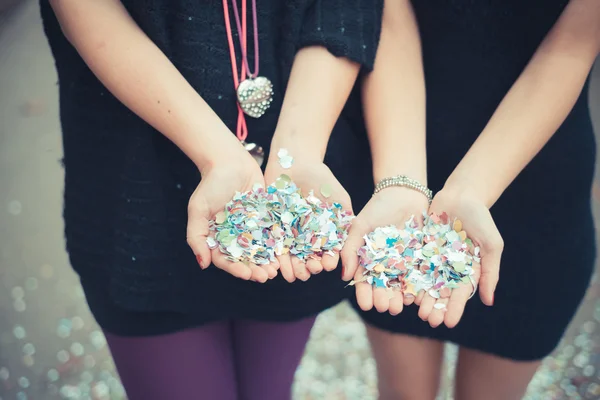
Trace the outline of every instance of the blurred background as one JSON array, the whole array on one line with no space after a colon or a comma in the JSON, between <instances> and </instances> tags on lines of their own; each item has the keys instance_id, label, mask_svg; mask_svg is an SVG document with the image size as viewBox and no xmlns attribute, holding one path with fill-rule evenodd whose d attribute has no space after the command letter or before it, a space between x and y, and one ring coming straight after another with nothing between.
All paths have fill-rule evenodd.
<instances>
[{"instance_id":1,"label":"blurred background","mask_svg":"<svg viewBox=\"0 0 600 400\"><path fill-rule=\"evenodd\" d=\"M57 80L51 55L42 31L37 0L0 0L0 400L55 399L100 400L120 400L125 398L102 334L89 313L76 275L72 272L64 249L62 209L63 171L60 164L62 149L58 117ZM362 324L347 305L343 304L320 315L296 378L293 400L376 400L375 367ZM595 278L583 305L558 349L546 360L529 387L526 399L600 399L600 283ZM592 83L590 106L594 115L596 130L600 133L600 68L596 68ZM445 363L445 385L439 399L452 399L450 384L456 352L449 345ZM594 206L600 219L600 188L597 183L594 187Z\"/></svg>"}]
</instances>

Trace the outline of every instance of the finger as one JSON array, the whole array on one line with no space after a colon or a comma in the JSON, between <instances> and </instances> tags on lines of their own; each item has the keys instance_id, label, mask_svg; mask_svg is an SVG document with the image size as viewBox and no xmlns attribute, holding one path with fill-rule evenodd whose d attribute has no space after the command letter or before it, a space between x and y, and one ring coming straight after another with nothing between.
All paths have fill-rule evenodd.
<instances>
[{"instance_id":1,"label":"finger","mask_svg":"<svg viewBox=\"0 0 600 400\"><path fill-rule=\"evenodd\" d=\"M345 282L351 280L359 267L359 262L358 251L361 246L363 246L364 242L363 236L368 233L369 227L363 223L360 217L355 218L349 231L349 234L341 253L342 263L343 266L342 271L342 278Z\"/></svg>"},{"instance_id":2,"label":"finger","mask_svg":"<svg viewBox=\"0 0 600 400\"><path fill-rule=\"evenodd\" d=\"M453 290L447 306L447 312L445 313L444 320L445 325L449 328L454 328L459 322L464 312L465 306L471 294L473 289L472 285L468 284L464 284Z\"/></svg>"},{"instance_id":3,"label":"finger","mask_svg":"<svg viewBox=\"0 0 600 400\"><path fill-rule=\"evenodd\" d=\"M268 275L268 279L272 279L276 277L277 275L277 270L275 266L271 263L270 264L266 264L261 267L266 271Z\"/></svg>"},{"instance_id":4,"label":"finger","mask_svg":"<svg viewBox=\"0 0 600 400\"><path fill-rule=\"evenodd\" d=\"M436 299L429 295L430 294L425 294L421 302L419 310L418 315L423 321L427 321L433 309L434 304L436 303Z\"/></svg>"},{"instance_id":5,"label":"finger","mask_svg":"<svg viewBox=\"0 0 600 400\"><path fill-rule=\"evenodd\" d=\"M290 283L294 282L296 279L289 254L285 254L278 257L281 273L285 280Z\"/></svg>"},{"instance_id":6,"label":"finger","mask_svg":"<svg viewBox=\"0 0 600 400\"><path fill-rule=\"evenodd\" d=\"M249 267L244 264L240 262L233 262L226 259L225 255L217 249L213 249L211 253L212 259L215 266L225 271L238 278L246 280L250 280L252 277L252 271Z\"/></svg>"},{"instance_id":7,"label":"finger","mask_svg":"<svg viewBox=\"0 0 600 400\"><path fill-rule=\"evenodd\" d=\"M280 269L279 259L278 261L276 257L275 260L273 260L268 264L274 268L276 272L277 271Z\"/></svg>"},{"instance_id":8,"label":"finger","mask_svg":"<svg viewBox=\"0 0 600 400\"><path fill-rule=\"evenodd\" d=\"M426 294L424 290L420 290L417 295L415 299L414 298L414 303L420 306L422 301Z\"/></svg>"},{"instance_id":9,"label":"finger","mask_svg":"<svg viewBox=\"0 0 600 400\"><path fill-rule=\"evenodd\" d=\"M409 293L403 295L403 304L406 306L408 306L414 303L415 301L415 297L413 294Z\"/></svg>"},{"instance_id":10,"label":"finger","mask_svg":"<svg viewBox=\"0 0 600 400\"><path fill-rule=\"evenodd\" d=\"M394 316L399 314L402 312L404 305L404 298L403 294L400 290L396 290L394 291L393 292L393 296L389 301L389 310L390 314Z\"/></svg>"},{"instance_id":11,"label":"finger","mask_svg":"<svg viewBox=\"0 0 600 400\"><path fill-rule=\"evenodd\" d=\"M432 328L436 328L444 322L444 317L447 310L448 298L439 298L433 306L433 309L430 314L428 319L429 323Z\"/></svg>"},{"instance_id":12,"label":"finger","mask_svg":"<svg viewBox=\"0 0 600 400\"><path fill-rule=\"evenodd\" d=\"M390 301L388 290L385 288L378 287L373 289L373 303L377 311L381 313L387 312L389 309L389 299Z\"/></svg>"},{"instance_id":13,"label":"finger","mask_svg":"<svg viewBox=\"0 0 600 400\"><path fill-rule=\"evenodd\" d=\"M251 280L261 283L265 283L269 278L268 272L263 268L257 265L249 262L248 266L251 270L252 271L252 275Z\"/></svg>"},{"instance_id":14,"label":"finger","mask_svg":"<svg viewBox=\"0 0 600 400\"><path fill-rule=\"evenodd\" d=\"M292 256L291 259L292 265L296 278L297 278L303 281L307 281L310 277L311 274L308 270L304 261L295 256Z\"/></svg>"},{"instance_id":15,"label":"finger","mask_svg":"<svg viewBox=\"0 0 600 400\"><path fill-rule=\"evenodd\" d=\"M360 308L364 311L370 311L373 307L373 289L372 285L367 282L360 282L355 285L356 291L355 289L356 294L357 302ZM360 267L360 269L356 273L354 279L355 281L359 281L363 276L364 268Z\"/></svg>"},{"instance_id":16,"label":"finger","mask_svg":"<svg viewBox=\"0 0 600 400\"><path fill-rule=\"evenodd\" d=\"M188 208L188 220L186 236L187 236L187 242L194 254L201 268L206 269L212 262L212 254L207 244L206 239L209 234L208 209L203 207L198 207L194 205L190 205Z\"/></svg>"},{"instance_id":17,"label":"finger","mask_svg":"<svg viewBox=\"0 0 600 400\"><path fill-rule=\"evenodd\" d=\"M491 251L486 251L485 255L482 255L481 262L481 277L479 281L479 291L480 297L483 303L489 306L492 306L494 302L494 294L499 278L499 274L502 250L496 248Z\"/></svg>"},{"instance_id":18,"label":"finger","mask_svg":"<svg viewBox=\"0 0 600 400\"><path fill-rule=\"evenodd\" d=\"M270 262L270 263L263 266L268 273L269 277L269 279L274 279L277 275L278 271L280 268L279 261L276 259Z\"/></svg>"},{"instance_id":19,"label":"finger","mask_svg":"<svg viewBox=\"0 0 600 400\"><path fill-rule=\"evenodd\" d=\"M320 273L323 269L323 267L320 261L316 259L310 258L306 261L306 268L308 269L311 274L316 274Z\"/></svg>"},{"instance_id":20,"label":"finger","mask_svg":"<svg viewBox=\"0 0 600 400\"><path fill-rule=\"evenodd\" d=\"M333 271L337 266L339 261L340 255L339 257L339 252L333 252L333 255L327 253L323 255L321 262L322 266L325 271Z\"/></svg>"}]
</instances>

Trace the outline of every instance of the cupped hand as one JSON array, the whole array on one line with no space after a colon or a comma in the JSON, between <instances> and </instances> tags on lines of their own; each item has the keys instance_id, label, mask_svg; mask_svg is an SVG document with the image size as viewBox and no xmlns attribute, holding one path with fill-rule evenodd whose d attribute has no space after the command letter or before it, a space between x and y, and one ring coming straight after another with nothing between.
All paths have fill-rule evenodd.
<instances>
[{"instance_id":1,"label":"cupped hand","mask_svg":"<svg viewBox=\"0 0 600 400\"><path fill-rule=\"evenodd\" d=\"M354 220L347 240L341 254L343 266L342 278L346 281L353 279L358 282L362 279L365 271L364 267L359 266L358 249L365 244L364 236L373 231L378 227L394 225L401 229L404 227L405 222L413 216L421 220L423 213L429 206L427 198L419 192L403 187L389 187L375 194ZM412 304L415 298L411 295L403 296L402 292L384 288L375 288L367 282L356 283L356 294L357 302L362 310L367 311L374 307L381 313L389 311L393 316L399 314L403 309L404 305Z\"/></svg>"},{"instance_id":2,"label":"cupped hand","mask_svg":"<svg viewBox=\"0 0 600 400\"><path fill-rule=\"evenodd\" d=\"M286 149L293 158L293 165L289 168L283 168L279 161L278 153L280 149L272 147L265 173L265 182L268 186L273 183L283 174L288 175L305 197L312 190L315 196L328 203L338 203L346 210L352 210L350 197L328 167L317 157L307 156L303 153L311 149L294 148ZM323 271L331 271L336 268L339 260L339 254L334 251L334 255L324 254L321 259L311 258L304 260L289 254L278 256L279 265L282 276L290 283L298 279L304 281L308 280L312 274L317 274Z\"/></svg>"},{"instance_id":3,"label":"cupped hand","mask_svg":"<svg viewBox=\"0 0 600 400\"><path fill-rule=\"evenodd\" d=\"M226 204L232 199L236 192L243 192L251 190L256 183L264 187L264 178L257 162L240 146L231 149L230 156L226 159L218 160L210 166L201 171L202 179L189 201L188 211L187 242L196 256L201 268L205 269L212 263L217 267L239 278L263 283L277 275L278 265L274 263L261 266L252 263L232 262L217 248L210 250L207 244L207 238L209 234L209 221L214 218L216 214L224 209Z\"/></svg>"},{"instance_id":4,"label":"cupped hand","mask_svg":"<svg viewBox=\"0 0 600 400\"><path fill-rule=\"evenodd\" d=\"M500 260L504 245L503 240L486 205L475 197L463 191L442 190L434 198L428 212L440 215L445 211L451 219L459 219L463 225L463 229L476 246L480 247L480 264L474 264L473 282L479 285L479 292L482 303L492 307L494 300L494 292L499 279ZM458 324L463 314L466 303L476 289L472 284L461 284L458 288L453 289L449 298L441 299L436 299L425 293L420 293L415 302L420 305L419 317L435 328L443 323L451 329ZM446 307L434 308L436 303L446 304Z\"/></svg>"}]
</instances>

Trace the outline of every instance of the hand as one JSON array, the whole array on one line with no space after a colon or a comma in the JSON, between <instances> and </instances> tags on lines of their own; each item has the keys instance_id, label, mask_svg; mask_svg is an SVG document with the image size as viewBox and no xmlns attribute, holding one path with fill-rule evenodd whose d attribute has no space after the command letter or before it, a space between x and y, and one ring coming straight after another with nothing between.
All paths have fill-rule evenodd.
<instances>
[{"instance_id":1,"label":"hand","mask_svg":"<svg viewBox=\"0 0 600 400\"><path fill-rule=\"evenodd\" d=\"M256 161L240 146L232 149L231 153L227 159L223 158L201 172L202 180L190 198L188 209L187 241L196 256L201 268L205 269L212 263L219 268L239 278L263 283L277 276L278 263L273 263L261 266L250 263L234 262L227 260L224 254L218 248L210 250L205 239L209 236L209 220L224 209L225 205L231 200L236 192L243 192L251 190L256 183L264 185L264 179L261 171Z\"/></svg>"},{"instance_id":2,"label":"hand","mask_svg":"<svg viewBox=\"0 0 600 400\"><path fill-rule=\"evenodd\" d=\"M344 211L352 209L349 195L326 165L317 157L313 158L305 155L300 147L293 147L287 148L294 160L292 167L285 170L279 163L278 152L280 148L273 145L265 173L265 181L267 185L272 184L282 174L287 174L300 189L303 195L307 195L312 190L315 196L328 203L336 202L342 205ZM306 261L290 254L279 256L278 259L282 276L290 283L298 279L305 281L309 279L312 274L319 274L322 270L331 271L336 268L339 260L339 254L332 255L324 254L321 260L310 258ZM326 184L331 188L331 197L325 198L321 192L321 187Z\"/></svg>"},{"instance_id":3,"label":"hand","mask_svg":"<svg viewBox=\"0 0 600 400\"><path fill-rule=\"evenodd\" d=\"M501 236L488 209L482 201L464 191L444 189L436 195L429 209L429 213L435 213L439 215L445 211L451 219L457 218L462 221L464 230L474 243L480 247L481 265L474 265L473 282L479 282L479 292L482 303L492 307L494 300L494 293L499 277L500 262L504 244ZM456 327L461 318L467 301L471 296L475 288L468 283L453 290L449 299L435 299L427 294L422 293L417 296L416 303L420 305L419 317L429 323L432 327L436 327L443 323L450 328ZM435 302L447 305L447 309L434 309Z\"/></svg>"},{"instance_id":4,"label":"hand","mask_svg":"<svg viewBox=\"0 0 600 400\"><path fill-rule=\"evenodd\" d=\"M360 266L357 253L358 249L364 245L364 236L381 226L394 225L400 228L404 227L405 222L413 216L420 219L429 206L427 199L423 194L404 187L389 187L375 194L355 219L350 230L349 236L342 252L343 272L342 276L343 280L348 281L352 279L358 281L363 278L364 267ZM374 307L381 313L388 311L393 315L397 315L403 310L403 306L412 304L414 296L403 296L402 291L391 291L391 289L375 288L366 282L356 283L356 294L358 305L366 312Z\"/></svg>"}]
</instances>

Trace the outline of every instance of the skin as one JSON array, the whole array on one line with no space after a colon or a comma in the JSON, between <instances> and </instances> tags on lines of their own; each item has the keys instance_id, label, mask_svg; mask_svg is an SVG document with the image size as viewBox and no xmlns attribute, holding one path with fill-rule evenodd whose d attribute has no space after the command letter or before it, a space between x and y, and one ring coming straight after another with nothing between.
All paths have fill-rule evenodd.
<instances>
[{"instance_id":1,"label":"skin","mask_svg":"<svg viewBox=\"0 0 600 400\"><path fill-rule=\"evenodd\" d=\"M359 65L343 58L335 57L322 47L309 47L299 51L295 59L277 127L271 145L271 150L265 173L265 181L268 185L273 182L282 174L288 174L305 195L312 190L316 196L327 202L339 202L346 210L352 210L350 198L346 191L323 162L330 135L351 91L359 72ZM278 257L282 275L289 283L299 279L305 281L313 274L336 269L339 259L339 253L333 256L325 255L322 260L310 259L305 262L296 257L285 255ZM280 148L288 149L294 158L294 163L290 169L283 169L279 163L277 154ZM332 195L327 199L321 195L320 186L327 183L332 189Z\"/></svg>"},{"instance_id":2,"label":"skin","mask_svg":"<svg viewBox=\"0 0 600 400\"><path fill-rule=\"evenodd\" d=\"M425 85L421 57L421 48L417 25L411 8L403 1L386 1L384 8L382 31L374 71L365 79L363 87L364 110L372 154L375 183L388 176L404 174L426 185L425 112ZM353 222L342 256L344 270L343 280L360 279L364 271L358 264L357 250L364 244L363 236L380 226L394 224L401 226L412 215L420 215L428 208L428 202L424 195L406 188L392 187L375 194ZM359 306L365 311L374 307L380 312L390 311L394 315L400 313L404 305L411 304L414 299L404 298L401 292L388 293L385 289L374 289L366 283L356 285L356 295Z\"/></svg>"},{"instance_id":3,"label":"skin","mask_svg":"<svg viewBox=\"0 0 600 400\"><path fill-rule=\"evenodd\" d=\"M442 190L435 197L428 211L439 213L443 211L462 220L464 228L481 248L479 291L482 302L490 306L494 303L494 293L498 280L503 241L488 210L507 187L549 140L565 119L578 98L600 48L600 2L593 0L572 0L540 46L527 67L500 104L487 126L450 176ZM404 399L434 399L438 391L444 343L389 333L369 326L367 330L378 366L380 396L381 400ZM367 97L365 109L387 107L392 115L407 106L405 96L397 96L392 107L384 91L408 93L397 76L393 81L389 72L380 74L388 77L387 84L375 85L378 72L393 67L396 75L399 67L408 73L408 65L421 65L420 53L406 51L418 42L418 33L414 27L414 18L409 1L389 0L385 2L383 35L375 69L365 87ZM482 399L499 400L521 399L540 361L521 362L502 358L473 350L460 348L456 377L456 398L460 400ZM369 121L378 114L366 113L375 166L390 165L383 175L375 176L376 180L384 176L403 174L425 181L413 168L424 164L424 153L421 146L402 157L386 155L386 146L377 143L388 143L388 153L402 151L401 145L389 146L395 135L404 137L400 143L405 147L408 139L421 143L423 130L405 131L406 125L396 122L394 131L381 128L382 121ZM421 294L414 300L420 306L419 316L433 327L443 324L453 328L459 321L472 288L466 285L453 291L446 312L432 308L436 301L427 295ZM342 254L347 271L343 279L350 280L357 270L356 249L363 243L357 237L374 226L398 223L398 217L367 206L357 218L360 224ZM398 313L402 309L398 303L393 306L365 284L358 284L357 299L361 308ZM387 196L399 202L406 191L385 189L371 201L384 203ZM414 199L404 198L406 210L400 211L401 216L413 213L416 207ZM385 32L395 36L396 46L386 46ZM420 73L413 71L412 79L420 78ZM392 54L404 54L404 60ZM393 119L394 115L378 117Z\"/></svg>"},{"instance_id":4,"label":"skin","mask_svg":"<svg viewBox=\"0 0 600 400\"><path fill-rule=\"evenodd\" d=\"M190 198L188 209L187 241L202 269L212 264L241 279L264 282L275 277L280 267L285 278L290 282L298 278L304 280L324 269L331 270L337 265L337 256L307 263L287 257L265 266L228 261L217 249L210 251L205 240L209 234L209 222L237 192L249 191L257 183L263 185L272 183L282 172L273 156L269 161L265 177L251 156L246 152L229 129L161 51L138 26L118 0L50 0L66 37L77 50L89 67L110 92L131 110L177 145L198 167L203 179ZM351 209L348 195L323 162L326 146L333 127L358 75L359 65L348 60L331 56L324 48L313 47L300 50L294 63L280 118L272 144L274 149L285 148L292 149L296 162L291 171L286 170L304 192L319 189L321 183L329 182L334 189L332 199ZM227 159L236 159L236 163L227 163Z\"/></svg>"}]
</instances>

